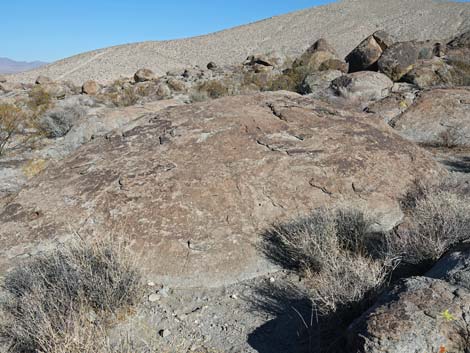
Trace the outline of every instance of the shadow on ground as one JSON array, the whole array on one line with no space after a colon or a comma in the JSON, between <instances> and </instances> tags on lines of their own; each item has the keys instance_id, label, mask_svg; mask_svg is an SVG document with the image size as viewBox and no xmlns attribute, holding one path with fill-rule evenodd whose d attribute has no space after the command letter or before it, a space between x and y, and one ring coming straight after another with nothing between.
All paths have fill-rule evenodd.
<instances>
[{"instance_id":1,"label":"shadow on ground","mask_svg":"<svg viewBox=\"0 0 470 353\"><path fill-rule=\"evenodd\" d=\"M273 283L269 282L264 282L255 289L254 295L250 298L245 298L251 305L253 310L272 319L256 329L248 337L248 344L259 353L309 353L332 352L342 352L345 345L343 333L349 322L344 321L344 315L337 313L321 317L317 313L315 304L309 299L308 290L298 276L293 276L297 280L277 280ZM269 260L285 269L294 271L298 269L298 263L292 256L288 248L274 234L267 231L263 236L263 240L258 249Z\"/></svg>"},{"instance_id":2,"label":"shadow on ground","mask_svg":"<svg viewBox=\"0 0 470 353\"><path fill-rule=\"evenodd\" d=\"M451 159L442 161L442 162L446 167L449 170L453 172L468 173L470 173L470 157L463 156L459 156L454 159Z\"/></svg>"},{"instance_id":3,"label":"shadow on ground","mask_svg":"<svg viewBox=\"0 0 470 353\"><path fill-rule=\"evenodd\" d=\"M260 353L294 353L316 351L308 347L312 345L313 337L311 337L312 329L312 324L316 319L314 311L312 309L312 304L308 297L293 285L285 284L276 284L266 283L258 288L254 297L249 299L252 305L253 310L257 311L262 315L274 316L274 319L271 320L259 327L248 336L248 344Z\"/></svg>"}]
</instances>

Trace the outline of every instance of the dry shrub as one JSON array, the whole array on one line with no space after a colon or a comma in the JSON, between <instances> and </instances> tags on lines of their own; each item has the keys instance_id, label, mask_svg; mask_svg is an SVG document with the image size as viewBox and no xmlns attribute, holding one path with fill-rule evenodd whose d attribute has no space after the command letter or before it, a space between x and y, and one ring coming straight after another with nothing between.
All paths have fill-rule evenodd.
<instances>
[{"instance_id":1,"label":"dry shrub","mask_svg":"<svg viewBox=\"0 0 470 353\"><path fill-rule=\"evenodd\" d=\"M263 73L245 72L242 79L242 83L243 87L252 87L253 85L261 91L280 91L278 90L294 91L294 92L298 91L298 85L299 83L294 75L291 74L292 71L287 70L286 73L279 74L267 73Z\"/></svg>"},{"instance_id":2,"label":"dry shrub","mask_svg":"<svg viewBox=\"0 0 470 353\"><path fill-rule=\"evenodd\" d=\"M105 88L105 90L96 97L98 102L102 103L116 107L125 107L134 105L138 103L140 98L139 95L134 88L126 79L121 79L113 82L112 84Z\"/></svg>"},{"instance_id":3,"label":"dry shrub","mask_svg":"<svg viewBox=\"0 0 470 353\"><path fill-rule=\"evenodd\" d=\"M86 110L80 105L70 105L66 106L59 106L46 112L38 119L36 124L39 131L48 138L56 138L65 136L72 128L77 121L86 114Z\"/></svg>"},{"instance_id":4,"label":"dry shrub","mask_svg":"<svg viewBox=\"0 0 470 353\"><path fill-rule=\"evenodd\" d=\"M0 156L3 154L8 144L14 136L18 131L19 126L24 118L22 110L13 105L9 104L0 104Z\"/></svg>"},{"instance_id":5,"label":"dry shrub","mask_svg":"<svg viewBox=\"0 0 470 353\"><path fill-rule=\"evenodd\" d=\"M125 87L120 91L116 94L110 96L112 103L117 107L125 107L134 105L138 103L139 99L139 97L131 86L127 86L129 87Z\"/></svg>"},{"instance_id":6,"label":"dry shrub","mask_svg":"<svg viewBox=\"0 0 470 353\"><path fill-rule=\"evenodd\" d=\"M34 88L29 91L29 97L28 106L36 115L40 115L50 108L52 107L52 98L50 94L42 87L40 85L36 85Z\"/></svg>"},{"instance_id":7,"label":"dry shrub","mask_svg":"<svg viewBox=\"0 0 470 353\"><path fill-rule=\"evenodd\" d=\"M470 238L470 198L442 188L421 186L407 198L409 225L389 235L388 240L390 252L397 254L407 263L418 264L436 261L446 252L459 243L467 242Z\"/></svg>"},{"instance_id":8,"label":"dry shrub","mask_svg":"<svg viewBox=\"0 0 470 353\"><path fill-rule=\"evenodd\" d=\"M206 93L208 97L214 99L229 95L229 89L227 85L225 83L218 80L212 80L201 83L197 86L196 90L200 92Z\"/></svg>"},{"instance_id":9,"label":"dry shrub","mask_svg":"<svg viewBox=\"0 0 470 353\"><path fill-rule=\"evenodd\" d=\"M191 92L190 97L191 102L195 103L199 102L203 102L208 100L209 99L209 95L206 93L208 92L195 90Z\"/></svg>"},{"instance_id":10,"label":"dry shrub","mask_svg":"<svg viewBox=\"0 0 470 353\"><path fill-rule=\"evenodd\" d=\"M369 230L371 223L362 212L353 210L339 210L317 209L310 216L291 223L276 226L267 234L269 246L265 250L265 254L286 266L300 270L306 277L312 301L324 315L353 306L364 301L369 294L381 288L388 274L392 263L391 259L375 257Z\"/></svg>"},{"instance_id":11,"label":"dry shrub","mask_svg":"<svg viewBox=\"0 0 470 353\"><path fill-rule=\"evenodd\" d=\"M2 288L7 296L1 304L3 320L0 330L1 336L9 342L11 352L36 352L53 353L106 351L100 348L106 341L104 331L110 317L117 311L135 304L140 296L140 274L132 260L128 251L122 242L114 242L110 239L99 241L87 241L79 238L53 251L38 255L30 261L17 267L6 275Z\"/></svg>"},{"instance_id":12,"label":"dry shrub","mask_svg":"<svg viewBox=\"0 0 470 353\"><path fill-rule=\"evenodd\" d=\"M436 145L439 147L443 147L451 149L457 147L459 144L460 137L458 129L454 127L449 127L444 130L438 135L439 139Z\"/></svg>"}]
</instances>

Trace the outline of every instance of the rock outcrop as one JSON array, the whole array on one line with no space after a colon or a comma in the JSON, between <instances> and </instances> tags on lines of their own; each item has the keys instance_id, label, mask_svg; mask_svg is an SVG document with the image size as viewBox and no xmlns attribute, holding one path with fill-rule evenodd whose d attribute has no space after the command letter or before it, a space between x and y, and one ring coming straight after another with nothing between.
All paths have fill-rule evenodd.
<instances>
[{"instance_id":1,"label":"rock outcrop","mask_svg":"<svg viewBox=\"0 0 470 353\"><path fill-rule=\"evenodd\" d=\"M414 142L427 145L448 147L465 146L470 146L470 89L466 88L451 88L447 89L436 89L422 92L414 104L401 115L396 120L394 125L396 130L404 137Z\"/></svg>"},{"instance_id":2,"label":"rock outcrop","mask_svg":"<svg viewBox=\"0 0 470 353\"><path fill-rule=\"evenodd\" d=\"M100 86L96 81L90 80L84 83L82 87L82 93L90 95L95 95L99 92L100 88Z\"/></svg>"},{"instance_id":3,"label":"rock outcrop","mask_svg":"<svg viewBox=\"0 0 470 353\"><path fill-rule=\"evenodd\" d=\"M381 56L384 50L390 47L396 40L384 31L377 31L359 44L346 58L346 62L349 63L349 68L350 72L355 72L365 70L377 70L377 63Z\"/></svg>"},{"instance_id":4,"label":"rock outcrop","mask_svg":"<svg viewBox=\"0 0 470 353\"><path fill-rule=\"evenodd\" d=\"M386 76L380 73L369 71L362 71L339 77L332 81L331 86L336 94L342 97L350 100L365 101L364 102L378 100L387 97L390 93L394 83Z\"/></svg>"},{"instance_id":5,"label":"rock outcrop","mask_svg":"<svg viewBox=\"0 0 470 353\"><path fill-rule=\"evenodd\" d=\"M369 209L377 220L377 229L389 229L402 219L397 199L405 193L415 179L435 178L444 172L424 151L400 137L382 120L368 114L338 110L327 104L292 93L281 92L225 98L204 103L170 108L155 114L143 116L133 128L94 139L63 160L48 168L14 196L0 200L0 269L4 270L20 259L48 244L51 239L62 239L74 231L95 236L110 233L129 236L151 280L179 285L200 286L213 286L254 276L269 270L269 265L256 250L259 234L273 222L308 213L312 208L349 202Z\"/></svg>"},{"instance_id":6,"label":"rock outcrop","mask_svg":"<svg viewBox=\"0 0 470 353\"><path fill-rule=\"evenodd\" d=\"M404 280L389 292L383 295L374 306L353 323L349 329L349 338L351 347L354 351L371 353L394 352L406 353L425 352L464 352L468 347L468 333L470 329L470 323L467 318L470 313L470 287L469 276L470 272L469 261L470 252L468 248L445 255L424 277L415 277Z\"/></svg>"},{"instance_id":7,"label":"rock outcrop","mask_svg":"<svg viewBox=\"0 0 470 353\"><path fill-rule=\"evenodd\" d=\"M140 69L134 74L134 78L135 82L143 82L150 81L156 78L155 74L152 70L143 68L145 69Z\"/></svg>"}]
</instances>

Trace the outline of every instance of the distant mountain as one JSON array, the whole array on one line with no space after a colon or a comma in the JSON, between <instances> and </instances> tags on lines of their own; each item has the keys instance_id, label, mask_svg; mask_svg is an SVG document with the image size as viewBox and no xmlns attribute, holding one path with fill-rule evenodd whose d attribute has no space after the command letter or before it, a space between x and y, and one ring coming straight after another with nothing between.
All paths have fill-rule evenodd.
<instances>
[{"instance_id":1,"label":"distant mountain","mask_svg":"<svg viewBox=\"0 0 470 353\"><path fill-rule=\"evenodd\" d=\"M8 58L6 58L0 57L0 74L9 74L18 73L26 71L44 66L47 63L39 61L27 62L20 62L12 60Z\"/></svg>"}]
</instances>

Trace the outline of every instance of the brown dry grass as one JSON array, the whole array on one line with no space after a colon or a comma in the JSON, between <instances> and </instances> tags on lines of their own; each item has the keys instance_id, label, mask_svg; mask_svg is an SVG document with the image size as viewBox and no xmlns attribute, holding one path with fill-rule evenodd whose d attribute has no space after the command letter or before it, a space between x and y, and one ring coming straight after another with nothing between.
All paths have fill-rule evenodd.
<instances>
[{"instance_id":1,"label":"brown dry grass","mask_svg":"<svg viewBox=\"0 0 470 353\"><path fill-rule=\"evenodd\" d=\"M140 300L140 274L126 247L122 242L111 239L99 241L86 241L78 237L73 241L54 250L37 256L26 263L20 265L6 275L2 288L6 295L1 304L2 321L0 329L1 337L9 343L11 352L71 353L80 352L112 352L105 331L112 321L113 316L117 311L132 306Z\"/></svg>"},{"instance_id":2,"label":"brown dry grass","mask_svg":"<svg viewBox=\"0 0 470 353\"><path fill-rule=\"evenodd\" d=\"M448 189L443 185L436 187L425 186L418 183L410 194L405 198L404 205L408 215L409 221L407 226L388 235L389 251L399 256L405 261L413 264L432 263L439 259L443 254L457 245L470 240L470 197Z\"/></svg>"},{"instance_id":3,"label":"brown dry grass","mask_svg":"<svg viewBox=\"0 0 470 353\"><path fill-rule=\"evenodd\" d=\"M12 139L18 132L19 126L23 120L24 114L22 110L11 104L0 104L0 156L4 153L9 143Z\"/></svg>"},{"instance_id":4,"label":"brown dry grass","mask_svg":"<svg viewBox=\"0 0 470 353\"><path fill-rule=\"evenodd\" d=\"M306 279L312 301L321 313L326 315L362 302L369 293L377 291L382 287L393 264L392 258L374 256L374 250L371 246L370 221L362 212L354 210L341 210L317 209L310 216L290 223L275 226L268 234L269 243L277 248L277 254L273 256L271 247L268 251L271 255L290 267L300 270Z\"/></svg>"}]
</instances>

